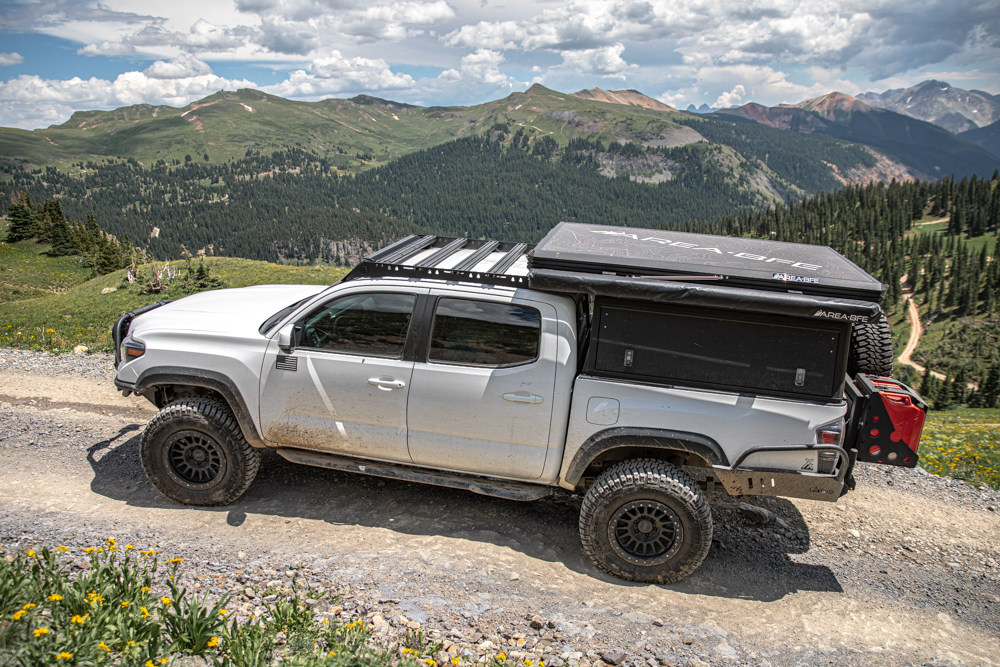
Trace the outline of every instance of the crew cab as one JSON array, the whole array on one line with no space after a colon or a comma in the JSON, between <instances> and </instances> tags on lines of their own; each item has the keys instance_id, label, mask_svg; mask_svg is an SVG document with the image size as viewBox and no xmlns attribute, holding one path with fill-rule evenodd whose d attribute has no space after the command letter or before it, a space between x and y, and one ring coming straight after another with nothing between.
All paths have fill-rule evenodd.
<instances>
[{"instance_id":1,"label":"crew cab","mask_svg":"<svg viewBox=\"0 0 1000 667\"><path fill-rule=\"evenodd\" d=\"M535 501L560 488L583 493L579 527L584 550L599 568L628 580L668 583L695 571L711 547L712 516L705 492L719 488L732 495L773 495L833 501L852 488L856 460L913 467L926 407L911 388L890 379L893 350L878 302L884 287L830 248L562 222L538 246L429 236L409 236L367 258L335 286L263 286L206 292L123 315L114 328L118 389L143 395L161 409L142 433L142 461L149 478L166 497L189 505L231 504L250 487L266 447L295 463L451 487L514 500Z\"/></svg>"}]
</instances>

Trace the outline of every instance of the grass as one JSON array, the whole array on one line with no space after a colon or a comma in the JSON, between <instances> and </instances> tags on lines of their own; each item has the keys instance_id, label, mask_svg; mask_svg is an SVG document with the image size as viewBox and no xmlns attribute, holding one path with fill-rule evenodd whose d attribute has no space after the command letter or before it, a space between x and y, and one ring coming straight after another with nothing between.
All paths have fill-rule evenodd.
<instances>
[{"instance_id":1,"label":"grass","mask_svg":"<svg viewBox=\"0 0 1000 667\"><path fill-rule=\"evenodd\" d=\"M119 665L123 667L153 667L172 664L209 664L219 667L263 667L278 663L291 667L436 667L442 645L425 640L422 634L408 631L403 641L381 646L372 640L370 620L360 617L334 622L315 617L305 598L321 601L323 594L297 588L263 592L270 604L244 616L228 612L229 595L210 601L207 594L199 599L177 584L184 559L174 558L162 562L156 550L141 551L109 540L99 547L88 547L89 569L78 569L68 547L3 554L0 564L0 664L26 667ZM488 658L487 667L501 667L506 659L502 653ZM463 664L463 657L450 657L451 667ZM190 662L189 656L203 656L204 661Z\"/></svg>"},{"instance_id":2,"label":"grass","mask_svg":"<svg viewBox=\"0 0 1000 667\"><path fill-rule=\"evenodd\" d=\"M82 283L89 279L91 272L77 257L48 257L45 253L49 247L27 242L14 244L0 243L0 288L6 287L9 292L20 290L30 293L61 291ZM0 291L0 303L9 300Z\"/></svg>"},{"instance_id":3,"label":"grass","mask_svg":"<svg viewBox=\"0 0 1000 667\"><path fill-rule=\"evenodd\" d=\"M0 288L0 347L15 347L56 352L66 352L81 344L93 351L111 351L110 328L121 314L163 299L177 299L198 290L184 284L182 280L175 281L164 294L141 294L138 285L129 286L125 281L125 270L86 280L83 271L74 268L75 258L47 258L36 249L0 244L0 258L10 258L0 268L16 267L21 287L10 288L10 297ZM213 277L223 280L225 287L241 287L262 284L333 284L346 274L346 269L326 266L292 266L232 258L213 258L205 261ZM145 265L139 270L148 277L151 269ZM184 274L185 262L173 263ZM101 294L106 289L116 290Z\"/></svg>"},{"instance_id":4,"label":"grass","mask_svg":"<svg viewBox=\"0 0 1000 667\"><path fill-rule=\"evenodd\" d=\"M947 411L931 411L928 415L920 442L920 466L933 474L958 478L977 486L985 485L1000 490L1000 410L961 408Z\"/></svg>"}]
</instances>

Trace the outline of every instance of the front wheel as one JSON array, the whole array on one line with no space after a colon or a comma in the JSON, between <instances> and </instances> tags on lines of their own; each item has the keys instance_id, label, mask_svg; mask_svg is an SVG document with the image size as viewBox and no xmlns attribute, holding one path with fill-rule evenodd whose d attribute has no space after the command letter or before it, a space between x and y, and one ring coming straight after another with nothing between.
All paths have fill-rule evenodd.
<instances>
[{"instance_id":1,"label":"front wheel","mask_svg":"<svg viewBox=\"0 0 1000 667\"><path fill-rule=\"evenodd\" d=\"M142 464L149 479L165 496L182 504L207 506L228 504L239 498L251 484L258 471L261 457L260 452L248 444L230 408L222 400L202 397L187 397L168 404L150 421L142 435L141 454Z\"/></svg>"},{"instance_id":2,"label":"front wheel","mask_svg":"<svg viewBox=\"0 0 1000 667\"><path fill-rule=\"evenodd\" d=\"M710 550L713 528L711 510L705 497L693 479L677 467L667 462L650 459L637 459L618 464L603 473L588 491L582 503L579 527L584 552L601 569L619 578L637 582L670 583L678 581L697 569Z\"/></svg>"}]
</instances>

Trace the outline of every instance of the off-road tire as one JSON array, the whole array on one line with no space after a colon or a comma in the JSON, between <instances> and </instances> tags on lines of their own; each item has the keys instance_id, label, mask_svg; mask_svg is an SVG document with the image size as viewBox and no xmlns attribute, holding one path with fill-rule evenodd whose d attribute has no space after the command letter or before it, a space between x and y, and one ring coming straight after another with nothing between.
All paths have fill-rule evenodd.
<instances>
[{"instance_id":1,"label":"off-road tire","mask_svg":"<svg viewBox=\"0 0 1000 667\"><path fill-rule=\"evenodd\" d=\"M851 340L851 347L848 362L848 372L852 377L858 373L862 373L873 376L891 377L893 372L894 349L892 335L887 321L884 316L879 322L872 324L856 324L852 327Z\"/></svg>"},{"instance_id":2,"label":"off-road tire","mask_svg":"<svg viewBox=\"0 0 1000 667\"><path fill-rule=\"evenodd\" d=\"M186 397L168 404L150 421L143 433L141 441L141 459L146 474L159 491L172 500L187 505L215 506L232 503L244 493L253 481L260 467L261 453L248 444L233 413L226 403L218 399L199 397ZM199 448L203 458L197 461Z\"/></svg>"},{"instance_id":3,"label":"off-road tire","mask_svg":"<svg viewBox=\"0 0 1000 667\"><path fill-rule=\"evenodd\" d=\"M584 552L600 569L625 580L665 584L678 581L696 570L710 551L713 529L711 510L704 495L694 480L675 465L655 459L637 459L616 464L598 477L583 499L579 522L579 529ZM630 511L660 512L664 516L669 516L673 527L673 540L663 553L647 557L628 551L628 538L616 537ZM666 535L654 526L653 531L644 535Z\"/></svg>"}]
</instances>

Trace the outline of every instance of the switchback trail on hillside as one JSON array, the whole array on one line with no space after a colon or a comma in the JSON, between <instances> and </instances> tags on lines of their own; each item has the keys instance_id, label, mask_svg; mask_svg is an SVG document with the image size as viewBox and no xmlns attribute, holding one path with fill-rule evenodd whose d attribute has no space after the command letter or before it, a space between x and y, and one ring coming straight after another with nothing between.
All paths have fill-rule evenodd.
<instances>
[{"instance_id":1,"label":"switchback trail on hillside","mask_svg":"<svg viewBox=\"0 0 1000 667\"><path fill-rule=\"evenodd\" d=\"M229 507L187 507L166 500L146 479L139 459L140 431L156 411L141 397L122 398L113 388L109 355L56 356L0 349L0 543L7 551L65 544L81 559L82 548L112 539L184 558L186 581L211 595L233 594L228 606L236 616L266 613L249 591L298 583L341 592L342 613L367 620L377 612L392 620L390 639L414 622L427 634L453 642L470 663L498 646L520 665L525 658L548 665L602 665L602 655L624 667L731 665L1000 665L1000 493L914 470L861 465L856 490L834 503L761 497L749 501L780 519L761 526L742 512L738 501L718 492L710 494L716 536L703 567L677 586L635 585L603 575L585 559L576 530L580 497L565 492L535 503L519 503L452 490L296 466L267 451L260 473L245 496ZM548 623L531 629L527 615L539 615ZM323 618L338 612L322 603L314 609Z\"/></svg>"}]
</instances>

